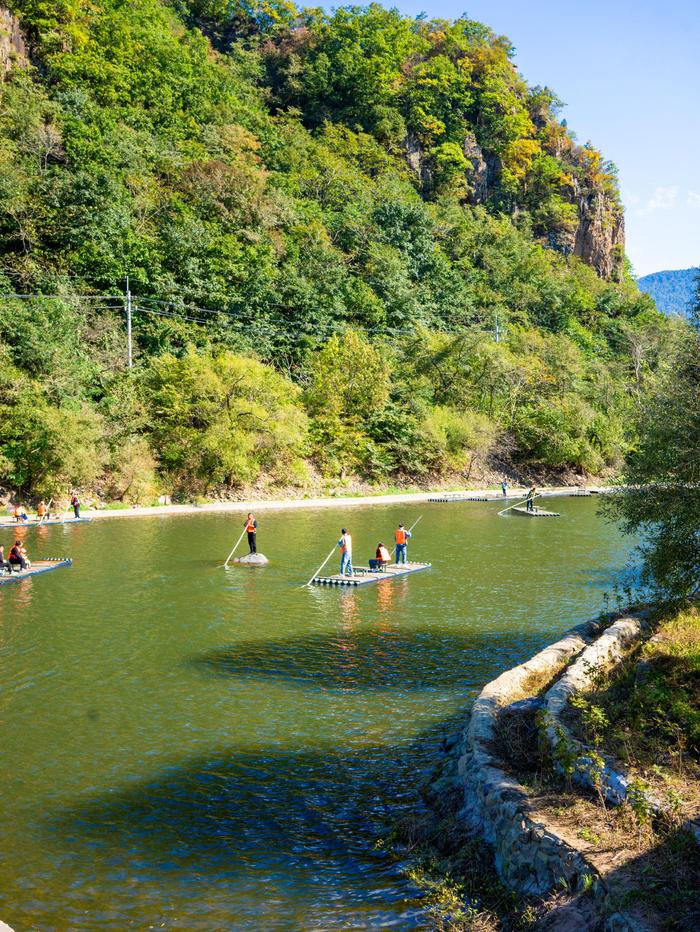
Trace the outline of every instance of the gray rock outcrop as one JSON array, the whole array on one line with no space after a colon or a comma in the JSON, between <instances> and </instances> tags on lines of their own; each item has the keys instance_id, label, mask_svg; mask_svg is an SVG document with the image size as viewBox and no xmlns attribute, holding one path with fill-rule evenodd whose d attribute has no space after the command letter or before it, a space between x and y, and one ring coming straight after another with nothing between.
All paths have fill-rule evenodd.
<instances>
[{"instance_id":1,"label":"gray rock outcrop","mask_svg":"<svg viewBox=\"0 0 700 932\"><path fill-rule=\"evenodd\" d=\"M553 889L564 879L572 890L582 890L588 884L596 885L597 877L584 857L532 817L527 793L517 780L502 769L494 753L497 721L504 709L520 698L533 677L554 676L561 667L584 650L599 629L595 622L573 628L561 640L542 651L525 663L504 673L485 687L475 701L464 737L464 744L458 767L459 777L464 789L464 806L460 813L472 830L481 834L494 849L496 869L506 885L524 894L541 895Z\"/></svg>"},{"instance_id":2,"label":"gray rock outcrop","mask_svg":"<svg viewBox=\"0 0 700 932\"><path fill-rule=\"evenodd\" d=\"M16 64L25 64L27 60L27 52L24 40L22 36L18 20L4 8L0 7L0 79Z\"/></svg>"}]
</instances>

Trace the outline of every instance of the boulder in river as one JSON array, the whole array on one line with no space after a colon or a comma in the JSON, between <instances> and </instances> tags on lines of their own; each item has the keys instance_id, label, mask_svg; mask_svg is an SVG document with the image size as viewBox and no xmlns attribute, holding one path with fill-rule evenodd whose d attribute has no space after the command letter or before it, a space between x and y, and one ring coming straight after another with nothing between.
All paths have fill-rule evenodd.
<instances>
[{"instance_id":1,"label":"boulder in river","mask_svg":"<svg viewBox=\"0 0 700 932\"><path fill-rule=\"evenodd\" d=\"M263 566L268 564L269 562L268 558L263 553L249 553L244 556L235 558L233 562L235 563L253 566Z\"/></svg>"}]
</instances>

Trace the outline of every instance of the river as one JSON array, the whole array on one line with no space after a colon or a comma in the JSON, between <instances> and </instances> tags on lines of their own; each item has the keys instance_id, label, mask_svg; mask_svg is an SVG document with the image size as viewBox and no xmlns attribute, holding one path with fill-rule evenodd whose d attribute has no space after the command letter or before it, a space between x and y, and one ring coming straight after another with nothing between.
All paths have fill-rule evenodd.
<instances>
[{"instance_id":1,"label":"river","mask_svg":"<svg viewBox=\"0 0 700 932\"><path fill-rule=\"evenodd\" d=\"M31 555L72 556L73 567L0 588L0 741L3 774L0 798L0 917L18 932L111 929L254 930L429 929L417 892L375 845L391 821L416 803L418 786L446 726L459 720L483 684L602 608L602 594L628 557L631 545L597 515L596 498L553 499L561 519L498 518L499 503L421 504L266 512L260 516L258 546L271 560L268 568L220 568L242 526L243 516L226 514L94 521L90 524L24 531ZM301 588L347 524L354 537L356 563L371 555L380 540L388 544L398 520L410 523L422 513L408 557L434 563L428 571L355 591Z\"/></svg>"}]
</instances>

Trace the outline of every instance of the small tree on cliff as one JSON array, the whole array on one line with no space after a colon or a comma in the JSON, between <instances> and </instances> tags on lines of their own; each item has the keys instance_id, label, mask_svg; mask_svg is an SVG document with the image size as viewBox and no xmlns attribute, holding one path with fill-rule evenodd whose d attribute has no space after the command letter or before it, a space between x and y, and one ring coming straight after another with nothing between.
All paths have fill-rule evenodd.
<instances>
[{"instance_id":1,"label":"small tree on cliff","mask_svg":"<svg viewBox=\"0 0 700 932\"><path fill-rule=\"evenodd\" d=\"M642 546L645 579L674 596L686 596L700 590L700 277L690 328L682 331L665 374L639 415L639 443L628 456L623 478L627 489L610 503L610 509L621 521L626 530L643 534L645 542Z\"/></svg>"}]
</instances>

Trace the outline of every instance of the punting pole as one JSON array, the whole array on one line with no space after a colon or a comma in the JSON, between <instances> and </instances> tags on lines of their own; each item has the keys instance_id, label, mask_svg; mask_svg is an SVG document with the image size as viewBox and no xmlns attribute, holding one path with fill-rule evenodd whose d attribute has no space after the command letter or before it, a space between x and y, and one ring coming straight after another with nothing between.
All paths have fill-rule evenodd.
<instances>
[{"instance_id":1,"label":"punting pole","mask_svg":"<svg viewBox=\"0 0 700 932\"><path fill-rule=\"evenodd\" d=\"M318 576L335 552L338 545L336 544L321 565L312 576L303 588L310 586L314 579Z\"/></svg>"},{"instance_id":2,"label":"punting pole","mask_svg":"<svg viewBox=\"0 0 700 932\"><path fill-rule=\"evenodd\" d=\"M69 498L68 503L66 507L66 508L61 517L61 523L65 522L66 517L71 506L70 501L70 495Z\"/></svg>"},{"instance_id":3,"label":"punting pole","mask_svg":"<svg viewBox=\"0 0 700 932\"><path fill-rule=\"evenodd\" d=\"M229 562L238 547L246 532L246 528L245 526L239 538L227 558L223 567L227 568Z\"/></svg>"},{"instance_id":4,"label":"punting pole","mask_svg":"<svg viewBox=\"0 0 700 932\"><path fill-rule=\"evenodd\" d=\"M422 515L420 515L408 530L409 534L417 524L422 518Z\"/></svg>"},{"instance_id":5,"label":"punting pole","mask_svg":"<svg viewBox=\"0 0 700 932\"><path fill-rule=\"evenodd\" d=\"M526 504L527 499L516 503L498 512L498 515L501 516L505 514L508 511L521 505ZM533 500L534 502L534 498L539 497L534 495Z\"/></svg>"}]
</instances>

